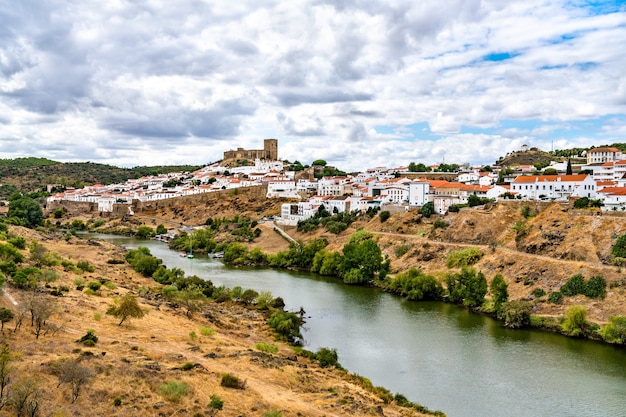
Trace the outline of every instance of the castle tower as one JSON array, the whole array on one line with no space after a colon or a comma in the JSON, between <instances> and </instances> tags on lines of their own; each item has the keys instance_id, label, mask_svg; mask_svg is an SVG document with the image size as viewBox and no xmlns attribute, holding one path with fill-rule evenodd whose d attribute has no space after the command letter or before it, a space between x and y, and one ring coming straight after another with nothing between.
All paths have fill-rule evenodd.
<instances>
[{"instance_id":1,"label":"castle tower","mask_svg":"<svg viewBox=\"0 0 626 417\"><path fill-rule=\"evenodd\" d=\"M264 148L265 158L269 160L276 161L278 160L278 140L276 139L264 139Z\"/></svg>"}]
</instances>

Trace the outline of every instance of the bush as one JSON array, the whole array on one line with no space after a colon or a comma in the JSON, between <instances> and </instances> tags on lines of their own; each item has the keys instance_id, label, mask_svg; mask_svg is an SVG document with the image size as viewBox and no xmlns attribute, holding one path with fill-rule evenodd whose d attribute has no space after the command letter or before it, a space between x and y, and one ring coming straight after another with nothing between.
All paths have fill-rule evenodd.
<instances>
[{"instance_id":1,"label":"bush","mask_svg":"<svg viewBox=\"0 0 626 417\"><path fill-rule=\"evenodd\" d=\"M300 328L302 321L296 313L280 311L272 314L268 321L269 326L273 329L280 335L288 340L288 341L293 342L297 339L301 338Z\"/></svg>"},{"instance_id":2,"label":"bush","mask_svg":"<svg viewBox=\"0 0 626 417\"><path fill-rule=\"evenodd\" d=\"M598 333L602 336L603 339L609 343L626 344L626 316L611 316L609 322L604 326L600 329Z\"/></svg>"},{"instance_id":3,"label":"bush","mask_svg":"<svg viewBox=\"0 0 626 417\"><path fill-rule=\"evenodd\" d=\"M425 274L415 268L411 268L407 272L398 274L395 278L389 281L387 288L392 291L406 297L410 300L437 300L441 298L444 292L441 284L434 276Z\"/></svg>"},{"instance_id":4,"label":"bush","mask_svg":"<svg viewBox=\"0 0 626 417\"><path fill-rule=\"evenodd\" d=\"M205 326L200 326L199 330L201 335L206 336L211 336L215 335L215 330L211 328L203 327Z\"/></svg>"},{"instance_id":5,"label":"bush","mask_svg":"<svg viewBox=\"0 0 626 417\"><path fill-rule=\"evenodd\" d=\"M520 300L506 302L502 306L502 317L504 320L504 326L511 328L521 328L530 326L532 306L530 302Z\"/></svg>"},{"instance_id":6,"label":"bush","mask_svg":"<svg viewBox=\"0 0 626 417\"><path fill-rule=\"evenodd\" d=\"M160 386L159 390L162 396L163 396L168 400L174 402L178 402L181 398L189 393L189 386L185 383L175 381L171 381Z\"/></svg>"},{"instance_id":7,"label":"bush","mask_svg":"<svg viewBox=\"0 0 626 417\"><path fill-rule=\"evenodd\" d=\"M82 343L83 345L92 347L93 346L98 342L98 338L95 333L95 330L91 329L87 331L87 332L84 336L80 338L77 342Z\"/></svg>"},{"instance_id":8,"label":"bush","mask_svg":"<svg viewBox=\"0 0 626 417\"><path fill-rule=\"evenodd\" d=\"M188 371L194 368L194 363L190 362L186 362L179 368L184 371Z\"/></svg>"},{"instance_id":9,"label":"bush","mask_svg":"<svg viewBox=\"0 0 626 417\"><path fill-rule=\"evenodd\" d=\"M88 261L82 260L84 261L79 261L76 263L76 267L85 272L93 272L96 270L95 269Z\"/></svg>"},{"instance_id":10,"label":"bush","mask_svg":"<svg viewBox=\"0 0 626 417\"><path fill-rule=\"evenodd\" d=\"M266 343L257 343L256 345L256 349L263 352L272 353L277 353L279 349L278 348L277 346Z\"/></svg>"},{"instance_id":11,"label":"bush","mask_svg":"<svg viewBox=\"0 0 626 417\"><path fill-rule=\"evenodd\" d=\"M210 401L207 407L211 409L216 410L218 411L223 409L224 402L221 398L214 394L210 396Z\"/></svg>"},{"instance_id":12,"label":"bush","mask_svg":"<svg viewBox=\"0 0 626 417\"><path fill-rule=\"evenodd\" d=\"M331 349L323 347L319 349L315 356L316 359L322 368L333 366L342 369L342 368L338 361L338 357L336 349Z\"/></svg>"},{"instance_id":13,"label":"bush","mask_svg":"<svg viewBox=\"0 0 626 417\"><path fill-rule=\"evenodd\" d=\"M549 303L560 304L562 303L563 299L563 295L560 291L556 291L550 293L547 300Z\"/></svg>"},{"instance_id":14,"label":"bush","mask_svg":"<svg viewBox=\"0 0 626 417\"><path fill-rule=\"evenodd\" d=\"M92 281L87 284L88 288L94 292L95 292L99 291L102 285L100 282L96 281Z\"/></svg>"},{"instance_id":15,"label":"bush","mask_svg":"<svg viewBox=\"0 0 626 417\"><path fill-rule=\"evenodd\" d=\"M433 202L427 202L420 210L420 214L425 217L429 218L431 215L435 213L434 204Z\"/></svg>"},{"instance_id":16,"label":"bush","mask_svg":"<svg viewBox=\"0 0 626 417\"><path fill-rule=\"evenodd\" d=\"M576 336L580 335L584 332L586 324L586 319L587 311L585 307L578 305L573 305L567 309L566 313L566 317L561 327L564 333L570 336Z\"/></svg>"},{"instance_id":17,"label":"bush","mask_svg":"<svg viewBox=\"0 0 626 417\"><path fill-rule=\"evenodd\" d=\"M626 258L626 233L618 238L612 248L611 252L613 256L621 258Z\"/></svg>"},{"instance_id":18,"label":"bush","mask_svg":"<svg viewBox=\"0 0 626 417\"><path fill-rule=\"evenodd\" d=\"M113 400L113 405L117 407L121 406L122 402L121 398L119 397L115 397L114 402Z\"/></svg>"},{"instance_id":19,"label":"bush","mask_svg":"<svg viewBox=\"0 0 626 417\"><path fill-rule=\"evenodd\" d=\"M535 298L539 298L545 295L547 293L541 288L536 288L532 293Z\"/></svg>"},{"instance_id":20,"label":"bush","mask_svg":"<svg viewBox=\"0 0 626 417\"><path fill-rule=\"evenodd\" d=\"M243 381L239 378L229 373L227 373L222 376L220 384L221 386L229 388L240 389L242 390L245 389L245 381Z\"/></svg>"},{"instance_id":21,"label":"bush","mask_svg":"<svg viewBox=\"0 0 626 417\"><path fill-rule=\"evenodd\" d=\"M264 417L282 417L282 412L281 412L278 410L273 409L269 411L264 413L263 416Z\"/></svg>"},{"instance_id":22,"label":"bush","mask_svg":"<svg viewBox=\"0 0 626 417\"><path fill-rule=\"evenodd\" d=\"M385 222L390 218L391 214L389 211L385 210L386 211L381 211L379 214L380 222L383 223Z\"/></svg>"},{"instance_id":23,"label":"bush","mask_svg":"<svg viewBox=\"0 0 626 417\"><path fill-rule=\"evenodd\" d=\"M20 237L16 237L8 239L8 243L19 249L25 249L26 247L26 241L24 237L18 236Z\"/></svg>"},{"instance_id":24,"label":"bush","mask_svg":"<svg viewBox=\"0 0 626 417\"><path fill-rule=\"evenodd\" d=\"M603 276L595 276L589 279L585 284L584 289L584 293L586 297L593 298L597 298L604 299L606 295L606 289L607 283Z\"/></svg>"},{"instance_id":25,"label":"bush","mask_svg":"<svg viewBox=\"0 0 626 417\"><path fill-rule=\"evenodd\" d=\"M501 274L496 274L493 279L490 285L490 291L491 295L494 305L494 310L498 316L500 315L502 310L502 305L508 301L508 286L506 282Z\"/></svg>"},{"instance_id":26,"label":"bush","mask_svg":"<svg viewBox=\"0 0 626 417\"><path fill-rule=\"evenodd\" d=\"M444 229L448 227L449 225L449 223L442 219L438 218L434 221L433 225L433 229L441 228Z\"/></svg>"},{"instance_id":27,"label":"bush","mask_svg":"<svg viewBox=\"0 0 626 417\"><path fill-rule=\"evenodd\" d=\"M584 294L585 290L585 285L584 278L582 274L576 274L569 279L560 289L560 292L565 296L574 296L580 294Z\"/></svg>"},{"instance_id":28,"label":"bush","mask_svg":"<svg viewBox=\"0 0 626 417\"><path fill-rule=\"evenodd\" d=\"M448 255L446 260L446 264L448 268L460 267L465 267L473 265L480 260L483 255L482 251L477 248L471 247L469 248L451 251Z\"/></svg>"}]
</instances>

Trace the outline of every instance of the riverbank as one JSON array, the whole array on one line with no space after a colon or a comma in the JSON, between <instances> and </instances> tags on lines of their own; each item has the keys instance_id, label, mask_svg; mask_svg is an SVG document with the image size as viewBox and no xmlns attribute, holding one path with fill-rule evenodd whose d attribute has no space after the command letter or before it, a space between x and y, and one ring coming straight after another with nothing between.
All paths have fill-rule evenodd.
<instances>
[{"instance_id":1,"label":"riverbank","mask_svg":"<svg viewBox=\"0 0 626 417\"><path fill-rule=\"evenodd\" d=\"M14 333L15 318L6 323L2 337L13 355L19 355L19 360L11 362L13 381L29 381L36 385L38 406L42 415L172 415L178 413L194 416L207 415L230 415L335 416L344 415L369 416L376 414L388 416L426 415L414 409L399 406L395 401L386 403L365 379L334 368L323 368L316 362L296 354L286 343L278 341L268 326L264 312L232 302L217 303L209 300L189 319L181 307L162 298L158 284L134 271L123 262L125 250L103 242L86 240L10 226L10 236L25 238L26 248L39 241L45 250L41 268L56 272L56 278L45 285L40 283L38 292L26 291L8 285L1 305L17 314L36 298L52 309L38 338L27 317ZM59 378L54 366L65 360L75 361L90 372L90 377L73 404L69 385L64 385L57 389ZM105 313L114 302L129 293L140 295L138 302L146 316L118 325L119 321ZM221 381L227 373L243 382L242 390L224 386ZM89 345L76 342L90 331L97 336L97 342ZM35 260L28 249L22 249L26 265L34 266ZM0 413L4 416L12 407L6 406ZM58 296L50 295L58 289ZM85 269L75 268L80 263Z\"/></svg>"}]
</instances>

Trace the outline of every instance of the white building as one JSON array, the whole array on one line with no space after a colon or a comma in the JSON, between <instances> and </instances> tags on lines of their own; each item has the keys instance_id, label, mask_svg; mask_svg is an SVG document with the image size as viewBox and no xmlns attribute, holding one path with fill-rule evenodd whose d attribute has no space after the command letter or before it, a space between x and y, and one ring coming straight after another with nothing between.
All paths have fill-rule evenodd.
<instances>
[{"instance_id":1,"label":"white building","mask_svg":"<svg viewBox=\"0 0 626 417\"><path fill-rule=\"evenodd\" d=\"M529 176L520 176L515 179L511 185L511 192L516 193L527 199L551 199L564 201L573 196L593 198L596 198L597 184L591 175L578 174L576 175L551 175Z\"/></svg>"},{"instance_id":2,"label":"white building","mask_svg":"<svg viewBox=\"0 0 626 417\"><path fill-rule=\"evenodd\" d=\"M408 200L409 206L415 206L420 207L424 205L432 199L430 195L430 186L429 182L425 181L411 181L408 186Z\"/></svg>"}]
</instances>

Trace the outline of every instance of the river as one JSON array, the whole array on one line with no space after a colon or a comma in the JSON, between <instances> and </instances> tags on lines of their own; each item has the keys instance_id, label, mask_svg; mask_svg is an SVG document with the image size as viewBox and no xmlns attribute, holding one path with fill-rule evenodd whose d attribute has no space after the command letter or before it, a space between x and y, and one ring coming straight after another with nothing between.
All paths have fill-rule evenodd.
<instances>
[{"instance_id":1,"label":"river","mask_svg":"<svg viewBox=\"0 0 626 417\"><path fill-rule=\"evenodd\" d=\"M303 307L307 314L304 332L305 348L315 351L322 347L336 348L342 365L351 372L367 377L376 385L383 386L429 408L443 411L450 417L525 416L626 416L626 349L534 330L512 330L503 328L500 322L457 306L438 302L411 302L376 289L343 285L336 280L311 274L263 269L237 269L228 267L218 260L198 256L193 259L184 258L161 242L106 235L96 236L130 248L145 246L170 268L179 267L189 275L194 274L210 280L216 285L239 286L272 293L283 298L287 309L298 310Z\"/></svg>"}]
</instances>

